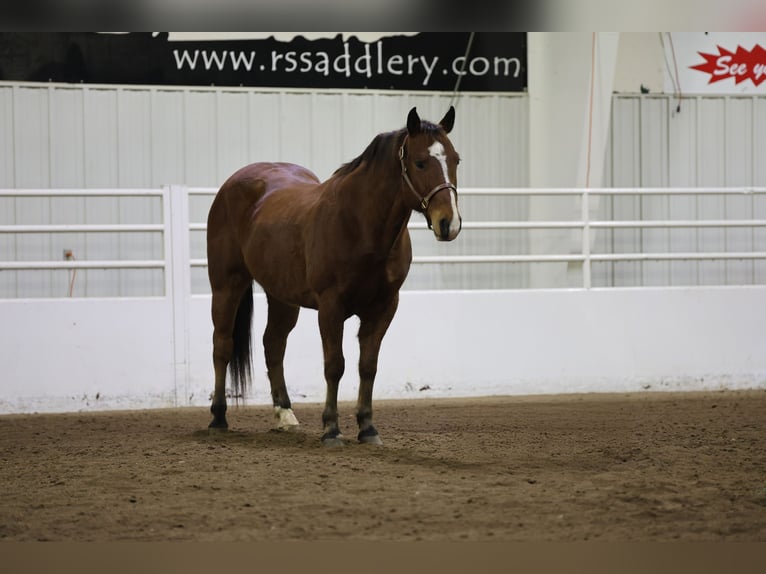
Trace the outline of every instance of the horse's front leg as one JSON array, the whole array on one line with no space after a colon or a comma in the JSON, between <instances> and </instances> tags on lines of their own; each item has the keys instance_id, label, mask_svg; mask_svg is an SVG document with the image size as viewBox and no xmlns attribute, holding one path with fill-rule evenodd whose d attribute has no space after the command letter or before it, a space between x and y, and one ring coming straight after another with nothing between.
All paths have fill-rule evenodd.
<instances>
[{"instance_id":1,"label":"horse's front leg","mask_svg":"<svg viewBox=\"0 0 766 574\"><path fill-rule=\"evenodd\" d=\"M345 361L342 348L343 330L345 317L340 307L334 302L320 303L318 313L319 327L323 345L324 365L324 372L327 388L325 406L322 416L323 428L322 442L326 446L343 446L343 439L338 422L338 416L337 399L339 384L345 369Z\"/></svg>"},{"instance_id":2,"label":"horse's front leg","mask_svg":"<svg viewBox=\"0 0 766 574\"><path fill-rule=\"evenodd\" d=\"M359 428L358 440L362 443L377 444L383 444L378 433L372 423L372 398L374 381L377 373L377 368L380 346L398 306L398 293L388 301L383 302L371 312L360 316L359 342L360 350L359 370L360 380L357 408L357 421Z\"/></svg>"}]
</instances>

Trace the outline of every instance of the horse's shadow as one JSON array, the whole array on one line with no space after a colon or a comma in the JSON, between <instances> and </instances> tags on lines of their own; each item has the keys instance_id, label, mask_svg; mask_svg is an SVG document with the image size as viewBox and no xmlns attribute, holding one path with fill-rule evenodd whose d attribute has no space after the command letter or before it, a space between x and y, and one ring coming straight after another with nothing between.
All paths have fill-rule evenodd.
<instances>
[{"instance_id":1,"label":"horse's shadow","mask_svg":"<svg viewBox=\"0 0 766 574\"><path fill-rule=\"evenodd\" d=\"M264 430L248 430L230 429L226 432L211 432L207 429L201 429L192 432L189 438L203 445L222 444L264 451L281 451L292 454L316 455L330 459L339 456L352 455L361 462L371 460L394 466L414 466L430 468L441 468L453 470L477 470L488 464L484 462L471 462L459 458L418 452L416 448L403 444L397 440L392 440L381 445L362 444L351 438L344 439L342 447L330 448L324 445L315 433L307 430L301 429L286 432L274 429Z\"/></svg>"}]
</instances>

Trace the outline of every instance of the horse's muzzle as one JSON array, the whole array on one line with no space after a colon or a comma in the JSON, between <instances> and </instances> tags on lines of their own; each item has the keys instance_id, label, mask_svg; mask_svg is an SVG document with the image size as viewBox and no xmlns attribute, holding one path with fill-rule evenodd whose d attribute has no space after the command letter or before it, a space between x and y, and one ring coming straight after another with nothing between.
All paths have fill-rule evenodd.
<instances>
[{"instance_id":1,"label":"horse's muzzle","mask_svg":"<svg viewBox=\"0 0 766 574\"><path fill-rule=\"evenodd\" d=\"M438 241L451 241L455 239L459 233L462 227L462 218L458 216L451 219L443 218L439 219L438 228L434 227L434 232Z\"/></svg>"}]
</instances>

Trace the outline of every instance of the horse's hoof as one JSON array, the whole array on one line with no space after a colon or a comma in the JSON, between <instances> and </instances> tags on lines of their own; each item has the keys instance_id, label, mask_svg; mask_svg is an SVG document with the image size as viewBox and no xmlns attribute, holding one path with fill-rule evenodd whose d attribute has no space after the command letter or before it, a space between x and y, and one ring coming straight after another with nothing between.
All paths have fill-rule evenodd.
<instances>
[{"instance_id":1,"label":"horse's hoof","mask_svg":"<svg viewBox=\"0 0 766 574\"><path fill-rule=\"evenodd\" d=\"M335 436L323 436L321 440L324 447L331 448L337 448L344 447L346 443L342 435L339 434Z\"/></svg>"},{"instance_id":2,"label":"horse's hoof","mask_svg":"<svg viewBox=\"0 0 766 574\"><path fill-rule=\"evenodd\" d=\"M299 429L300 424L293 412L291 408L287 408L275 407L275 417L277 420L276 430L284 432L293 432Z\"/></svg>"},{"instance_id":3,"label":"horse's hoof","mask_svg":"<svg viewBox=\"0 0 766 574\"><path fill-rule=\"evenodd\" d=\"M212 423L211 424L208 428L208 433L213 436L215 436L223 434L228 432L228 426L215 426L214 427Z\"/></svg>"},{"instance_id":4,"label":"horse's hoof","mask_svg":"<svg viewBox=\"0 0 766 574\"><path fill-rule=\"evenodd\" d=\"M359 432L358 437L359 443L366 444L382 445L383 444L377 431L374 427L371 426Z\"/></svg>"},{"instance_id":5,"label":"horse's hoof","mask_svg":"<svg viewBox=\"0 0 766 574\"><path fill-rule=\"evenodd\" d=\"M367 436L359 438L359 443L364 444L382 445L383 443L378 434L373 436Z\"/></svg>"}]
</instances>

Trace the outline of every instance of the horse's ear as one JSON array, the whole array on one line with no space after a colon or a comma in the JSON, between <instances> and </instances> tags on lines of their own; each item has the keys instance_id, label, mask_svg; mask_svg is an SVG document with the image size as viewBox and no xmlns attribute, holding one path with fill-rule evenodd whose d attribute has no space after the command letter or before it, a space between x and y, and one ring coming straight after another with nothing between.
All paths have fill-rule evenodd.
<instances>
[{"instance_id":1,"label":"horse's ear","mask_svg":"<svg viewBox=\"0 0 766 574\"><path fill-rule=\"evenodd\" d=\"M455 111L454 106L451 105L444 117L439 123L439 124L447 134L453 129L455 117Z\"/></svg>"},{"instance_id":2,"label":"horse's ear","mask_svg":"<svg viewBox=\"0 0 766 574\"><path fill-rule=\"evenodd\" d=\"M421 128L421 120L416 110L416 107L413 107L410 111L407 118L407 128L410 135L413 136L419 132Z\"/></svg>"}]
</instances>

